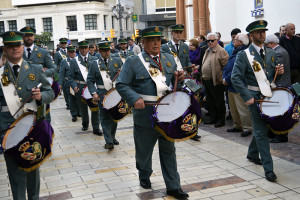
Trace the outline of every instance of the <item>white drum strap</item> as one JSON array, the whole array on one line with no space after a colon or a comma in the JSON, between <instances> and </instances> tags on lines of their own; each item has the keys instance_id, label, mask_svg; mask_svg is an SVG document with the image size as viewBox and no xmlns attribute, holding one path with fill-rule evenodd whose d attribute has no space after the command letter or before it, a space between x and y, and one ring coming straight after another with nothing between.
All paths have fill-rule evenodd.
<instances>
[{"instance_id":1,"label":"white drum strap","mask_svg":"<svg viewBox=\"0 0 300 200\"><path fill-rule=\"evenodd\" d=\"M99 63L97 59L97 63L97 64L102 78L104 86L104 88L108 91L113 87L112 80L111 80L109 75L106 70L101 69L100 65L98 63Z\"/></svg>"},{"instance_id":2,"label":"white drum strap","mask_svg":"<svg viewBox=\"0 0 300 200\"><path fill-rule=\"evenodd\" d=\"M159 97L163 96L163 93L169 90L169 88L166 84L166 77L159 71L157 76L151 76L150 72L149 71L150 62L145 62L145 61L141 53L138 55L140 59L147 71L153 81L155 82L157 91L157 96Z\"/></svg>"},{"instance_id":3,"label":"white drum strap","mask_svg":"<svg viewBox=\"0 0 300 200\"><path fill-rule=\"evenodd\" d=\"M85 80L85 83L87 81L87 77L88 71L86 67L87 66L84 66L79 62L78 57L79 56L75 57L75 59L78 65L84 80Z\"/></svg>"},{"instance_id":4,"label":"white drum strap","mask_svg":"<svg viewBox=\"0 0 300 200\"><path fill-rule=\"evenodd\" d=\"M179 56L179 51L176 55L176 56L173 54L174 59L176 64L177 64L177 71L182 71L183 69L183 68L180 61ZM172 51L170 47L169 47L171 54L172 52Z\"/></svg>"},{"instance_id":5,"label":"white drum strap","mask_svg":"<svg viewBox=\"0 0 300 200\"><path fill-rule=\"evenodd\" d=\"M254 56L250 54L250 50L249 48L245 50L248 60L256 78L261 92L264 96L268 97L272 97L272 93L269 81L267 79L263 69L259 62L254 60ZM259 69L254 69L254 61L255 63Z\"/></svg>"}]
</instances>

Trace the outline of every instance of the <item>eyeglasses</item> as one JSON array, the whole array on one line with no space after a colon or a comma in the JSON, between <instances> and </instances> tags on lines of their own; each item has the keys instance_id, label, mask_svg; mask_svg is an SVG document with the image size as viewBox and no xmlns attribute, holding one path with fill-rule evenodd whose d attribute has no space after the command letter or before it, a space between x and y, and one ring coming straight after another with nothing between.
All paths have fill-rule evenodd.
<instances>
[{"instance_id":1,"label":"eyeglasses","mask_svg":"<svg viewBox=\"0 0 300 200\"><path fill-rule=\"evenodd\" d=\"M208 43L212 43L216 41L214 40L207 40Z\"/></svg>"}]
</instances>

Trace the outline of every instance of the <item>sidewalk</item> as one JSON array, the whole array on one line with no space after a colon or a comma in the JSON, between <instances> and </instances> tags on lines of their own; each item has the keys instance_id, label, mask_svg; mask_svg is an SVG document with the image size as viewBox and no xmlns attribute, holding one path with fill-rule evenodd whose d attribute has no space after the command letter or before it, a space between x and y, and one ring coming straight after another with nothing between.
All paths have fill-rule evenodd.
<instances>
[{"instance_id":1,"label":"sidewalk","mask_svg":"<svg viewBox=\"0 0 300 200\"><path fill-rule=\"evenodd\" d=\"M152 199L174 199L170 197L166 197L165 186L160 168L158 150L156 146L153 156L153 174L151 178L152 189L146 190L139 186L138 173L135 166L135 153L132 128L132 116L129 116L118 124L117 139L121 144L112 151L108 151L103 148L105 143L103 136L97 136L92 133L91 124L87 132L81 131L81 118L73 124L69 112L65 107L64 99L57 99L51 106L52 124L55 130L55 135L52 156L41 167L41 190L40 195L42 200L54 199L58 200L67 199L117 199L121 200ZM236 136L236 140L218 136L227 134L224 129L216 129L201 125L199 132L202 137L200 142L189 140L182 142L176 143L178 169L181 179L181 184L184 190L189 191L190 199L217 200L235 200L252 199L261 200L274 199L300 200L300 165L275 156L273 155L275 171L278 177L278 183L268 182L264 177L263 167L252 164L246 159L247 143L239 142L239 135ZM0 154L0 200L12 199L4 158ZM215 131L219 133L211 133Z\"/></svg>"}]
</instances>

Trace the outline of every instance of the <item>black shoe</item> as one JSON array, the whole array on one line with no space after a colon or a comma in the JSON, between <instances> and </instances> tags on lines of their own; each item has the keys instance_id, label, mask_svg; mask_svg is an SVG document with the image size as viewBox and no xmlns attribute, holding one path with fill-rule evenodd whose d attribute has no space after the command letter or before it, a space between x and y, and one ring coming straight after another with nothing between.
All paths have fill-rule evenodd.
<instances>
[{"instance_id":1,"label":"black shoe","mask_svg":"<svg viewBox=\"0 0 300 200\"><path fill-rule=\"evenodd\" d=\"M89 130L88 129L88 127L84 127L83 125L82 130L83 131Z\"/></svg>"},{"instance_id":2,"label":"black shoe","mask_svg":"<svg viewBox=\"0 0 300 200\"><path fill-rule=\"evenodd\" d=\"M190 196L185 192L184 193L180 187L179 189L168 191L167 189L167 195L172 196L177 199L186 199Z\"/></svg>"},{"instance_id":3,"label":"black shoe","mask_svg":"<svg viewBox=\"0 0 300 200\"><path fill-rule=\"evenodd\" d=\"M252 132L250 131L245 131L241 133L241 137L246 137L252 134Z\"/></svg>"},{"instance_id":4,"label":"black shoe","mask_svg":"<svg viewBox=\"0 0 300 200\"><path fill-rule=\"evenodd\" d=\"M268 181L274 182L277 178L276 174L272 171L268 172L265 172L265 176Z\"/></svg>"},{"instance_id":5,"label":"black shoe","mask_svg":"<svg viewBox=\"0 0 300 200\"><path fill-rule=\"evenodd\" d=\"M81 115L79 114L76 116L81 117Z\"/></svg>"},{"instance_id":6,"label":"black shoe","mask_svg":"<svg viewBox=\"0 0 300 200\"><path fill-rule=\"evenodd\" d=\"M190 139L192 139L192 140L196 141L200 141L201 136L197 135L196 135Z\"/></svg>"},{"instance_id":7,"label":"black shoe","mask_svg":"<svg viewBox=\"0 0 300 200\"><path fill-rule=\"evenodd\" d=\"M216 128L218 128L224 126L226 124L223 122L218 122L213 126Z\"/></svg>"},{"instance_id":8,"label":"black shoe","mask_svg":"<svg viewBox=\"0 0 300 200\"><path fill-rule=\"evenodd\" d=\"M205 125L216 124L218 122L214 120L212 120L204 122Z\"/></svg>"},{"instance_id":9,"label":"black shoe","mask_svg":"<svg viewBox=\"0 0 300 200\"><path fill-rule=\"evenodd\" d=\"M229 114L226 118L226 120L231 120L232 118L231 114Z\"/></svg>"},{"instance_id":10,"label":"black shoe","mask_svg":"<svg viewBox=\"0 0 300 200\"><path fill-rule=\"evenodd\" d=\"M227 129L227 132L241 132L242 130L237 129L233 127L234 128L231 128Z\"/></svg>"},{"instance_id":11,"label":"black shoe","mask_svg":"<svg viewBox=\"0 0 300 200\"><path fill-rule=\"evenodd\" d=\"M115 139L113 139L113 144L115 145L119 145L119 142Z\"/></svg>"},{"instance_id":12,"label":"black shoe","mask_svg":"<svg viewBox=\"0 0 300 200\"><path fill-rule=\"evenodd\" d=\"M108 143L104 145L104 148L107 149L111 150L114 149L114 145L112 143Z\"/></svg>"},{"instance_id":13,"label":"black shoe","mask_svg":"<svg viewBox=\"0 0 300 200\"><path fill-rule=\"evenodd\" d=\"M99 129L98 130L94 130L93 133L94 134L100 136L104 135L103 134Z\"/></svg>"},{"instance_id":14,"label":"black shoe","mask_svg":"<svg viewBox=\"0 0 300 200\"><path fill-rule=\"evenodd\" d=\"M77 116L73 116L75 117L72 117L72 122L76 122L77 120Z\"/></svg>"},{"instance_id":15,"label":"black shoe","mask_svg":"<svg viewBox=\"0 0 300 200\"><path fill-rule=\"evenodd\" d=\"M274 139L270 140L270 143L283 143L288 142L288 138L279 138L275 137Z\"/></svg>"},{"instance_id":16,"label":"black shoe","mask_svg":"<svg viewBox=\"0 0 300 200\"><path fill-rule=\"evenodd\" d=\"M247 155L247 159L251 162L255 163L257 165L262 165L262 163L261 159L257 158L259 159L253 159L248 156Z\"/></svg>"},{"instance_id":17,"label":"black shoe","mask_svg":"<svg viewBox=\"0 0 300 200\"><path fill-rule=\"evenodd\" d=\"M68 106L65 108L68 110L70 110L70 107Z\"/></svg>"},{"instance_id":18,"label":"black shoe","mask_svg":"<svg viewBox=\"0 0 300 200\"><path fill-rule=\"evenodd\" d=\"M144 188L145 189L150 189L151 187L151 183L149 178L147 179L141 179L140 182L140 186Z\"/></svg>"}]
</instances>

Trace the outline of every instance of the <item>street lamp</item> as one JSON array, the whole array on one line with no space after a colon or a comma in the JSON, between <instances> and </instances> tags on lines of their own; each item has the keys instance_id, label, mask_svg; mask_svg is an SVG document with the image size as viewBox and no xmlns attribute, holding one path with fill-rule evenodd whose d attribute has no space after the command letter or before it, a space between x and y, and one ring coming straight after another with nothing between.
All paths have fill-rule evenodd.
<instances>
[{"instance_id":1,"label":"street lamp","mask_svg":"<svg viewBox=\"0 0 300 200\"><path fill-rule=\"evenodd\" d=\"M127 20L130 16L130 14L128 14L124 13L125 9L125 6L123 6L120 4L120 0L118 0L118 4L114 6L113 7L112 9L113 13L117 20L119 20L120 34L120 38L123 38L123 31L122 24L122 20L121 20L122 18Z\"/></svg>"},{"instance_id":2,"label":"street lamp","mask_svg":"<svg viewBox=\"0 0 300 200\"><path fill-rule=\"evenodd\" d=\"M70 27L68 25L66 29L67 29L68 36L68 40L69 38Z\"/></svg>"}]
</instances>

